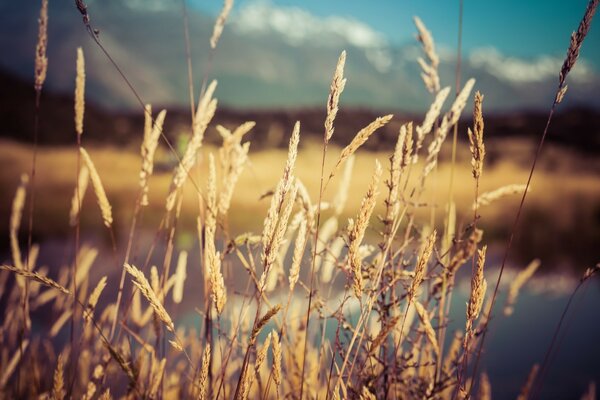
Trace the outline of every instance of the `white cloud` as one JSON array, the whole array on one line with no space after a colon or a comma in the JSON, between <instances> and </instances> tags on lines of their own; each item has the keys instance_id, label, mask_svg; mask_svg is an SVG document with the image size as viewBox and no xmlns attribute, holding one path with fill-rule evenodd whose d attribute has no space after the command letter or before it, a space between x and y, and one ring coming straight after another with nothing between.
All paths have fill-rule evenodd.
<instances>
[{"instance_id":1,"label":"white cloud","mask_svg":"<svg viewBox=\"0 0 600 400\"><path fill-rule=\"evenodd\" d=\"M233 26L240 32L244 34L275 34L294 47L309 43L313 45L332 46L347 44L364 50L366 56L375 67L382 72L387 71L393 62L385 35L375 30L368 25L355 19L341 16L318 17L299 7L282 7L276 6L267 1L258 0L250 3L237 13L233 19Z\"/></svg>"},{"instance_id":2,"label":"white cloud","mask_svg":"<svg viewBox=\"0 0 600 400\"><path fill-rule=\"evenodd\" d=\"M542 82L550 79L554 79L558 80L558 73L563 62L562 58L547 55L541 56L528 60L504 55L496 49L492 47L484 47L472 51L468 58L472 67L484 69L499 79L506 82L514 84ZM592 80L594 74L588 63L583 60L579 60L576 67L571 72L570 77L578 81L585 82Z\"/></svg>"}]
</instances>

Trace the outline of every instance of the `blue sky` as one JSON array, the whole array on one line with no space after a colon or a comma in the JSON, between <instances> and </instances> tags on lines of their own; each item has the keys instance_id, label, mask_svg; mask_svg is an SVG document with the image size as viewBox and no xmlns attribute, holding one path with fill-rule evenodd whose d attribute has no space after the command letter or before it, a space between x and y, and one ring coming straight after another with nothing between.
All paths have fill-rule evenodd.
<instances>
[{"instance_id":1,"label":"blue sky","mask_svg":"<svg viewBox=\"0 0 600 400\"><path fill-rule=\"evenodd\" d=\"M532 58L547 54L561 56L565 53L569 43L569 35L578 25L587 4L587 0L504 0L499 2L483 1L464 1L463 48L467 53L474 49L493 46L503 54L524 58ZM421 0L394 0L377 1L355 0L268 0L269 4L281 7L299 7L319 17L336 16L350 17L365 23L385 35L390 42L400 44L413 40L414 27L410 18L414 15L420 16L432 32L437 43L441 48L456 49L457 37L459 1ZM600 69L600 29L593 24L584 46L583 57L592 63L596 69ZM222 5L222 1L212 0L189 0L194 7L214 15L218 13ZM249 4L264 0L236 0L234 10L238 12Z\"/></svg>"}]
</instances>

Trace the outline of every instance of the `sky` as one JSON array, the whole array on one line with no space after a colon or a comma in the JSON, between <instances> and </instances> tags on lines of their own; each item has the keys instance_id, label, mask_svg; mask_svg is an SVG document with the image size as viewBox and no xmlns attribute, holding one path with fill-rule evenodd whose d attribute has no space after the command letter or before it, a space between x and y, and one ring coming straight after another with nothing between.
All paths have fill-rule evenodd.
<instances>
[{"instance_id":1,"label":"sky","mask_svg":"<svg viewBox=\"0 0 600 400\"><path fill-rule=\"evenodd\" d=\"M503 54L523 58L532 58L544 55L563 56L569 44L568 39L571 32L576 29L587 5L587 0L505 0L497 2L483 1L463 1L463 49L466 54L474 50L491 46ZM410 18L416 15L420 17L431 31L439 48L455 51L458 32L459 0L381 0L377 1L355 0L236 0L234 7L234 15L250 5L261 1L279 7L291 7L300 8L318 17L340 16L355 19L382 33L391 44L402 44L414 39L414 26ZM596 69L600 69L600 29L593 24L584 45L585 57ZM222 1L208 0L188 0L190 5L213 15L218 14L222 5Z\"/></svg>"}]
</instances>

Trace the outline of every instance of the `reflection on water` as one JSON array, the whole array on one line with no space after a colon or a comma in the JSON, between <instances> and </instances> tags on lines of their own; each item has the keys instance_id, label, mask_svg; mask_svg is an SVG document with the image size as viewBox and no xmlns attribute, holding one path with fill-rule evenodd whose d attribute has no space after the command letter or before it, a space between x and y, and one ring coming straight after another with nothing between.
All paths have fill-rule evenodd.
<instances>
[{"instance_id":1,"label":"reflection on water","mask_svg":"<svg viewBox=\"0 0 600 400\"><path fill-rule=\"evenodd\" d=\"M572 271L562 272L552 268L540 271L522 289L512 315L508 317L502 315L508 283L516 276L516 269L507 268L487 338L480 371L489 374L494 398L516 398L533 364L542 362L562 312L579 279ZM541 398L548 399L578 398L586 389L590 381L600 381L600 347L597 342L600 332L600 287L597 277L584 285L575 298L558 340L558 350L552 358L544 380ZM203 309L204 299L198 249L194 241L180 238L177 246L189 252L187 275L182 303L176 306L169 297L166 305L178 326L200 326L202 318L196 309ZM84 237L102 249L90 272L90 280L96 282L102 275L108 275L108 285L101 301L101 306L115 298L120 274L121 255L113 257L109 246L91 238ZM464 266L458 274L450 315L448 342L456 329L464 330L465 307L470 289L470 266ZM242 305L243 297L247 290L247 273L238 265L226 261L224 269L229 287L229 306L237 310ZM38 265L60 266L65 264L73 257L69 250L73 246L62 240L47 240L42 243ZM142 232L133 252L132 263L141 266L145 263L145 255L155 239L152 233ZM332 311L339 306L344 277L339 277L335 286L321 287L320 292L324 297L331 292L327 306ZM489 295L497 278L499 254L488 255L489 262L486 271ZM156 258L150 258L148 265L162 265L163 241L157 240L155 250ZM272 303L286 303L288 292L281 292L270 295ZM299 296L292 301L297 305L299 319L305 310L306 298ZM326 337L333 340L336 326L335 319L329 318ZM50 329L51 322L38 315L34 323L41 329ZM358 316L358 303L349 302L345 309L348 315ZM170 271L174 271L178 251L176 249ZM254 317L254 310L250 307L246 315ZM222 321L224 329L229 325L227 321ZM308 268L304 268L304 280ZM10 259L5 253L3 260Z\"/></svg>"}]
</instances>

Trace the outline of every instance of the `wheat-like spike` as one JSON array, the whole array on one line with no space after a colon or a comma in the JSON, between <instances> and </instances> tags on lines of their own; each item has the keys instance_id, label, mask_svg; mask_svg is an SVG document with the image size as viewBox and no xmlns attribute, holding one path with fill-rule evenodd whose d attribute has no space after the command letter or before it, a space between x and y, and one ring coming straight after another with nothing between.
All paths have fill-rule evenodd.
<instances>
[{"instance_id":1,"label":"wheat-like spike","mask_svg":"<svg viewBox=\"0 0 600 400\"><path fill-rule=\"evenodd\" d=\"M208 342L204 350L202 360L202 364L198 381L199 392L198 395L198 399L203 400L207 399L208 382L211 348Z\"/></svg>"},{"instance_id":2,"label":"wheat-like spike","mask_svg":"<svg viewBox=\"0 0 600 400\"><path fill-rule=\"evenodd\" d=\"M462 111L466 105L468 98L475 83L475 79L469 79L465 84L455 100L449 111L443 117L439 127L437 128L435 136L428 148L427 164L424 170L425 177L434 168L437 163L437 156L448 133L451 127L457 123Z\"/></svg>"},{"instance_id":3,"label":"wheat-like spike","mask_svg":"<svg viewBox=\"0 0 600 400\"><path fill-rule=\"evenodd\" d=\"M348 159L351 155L355 153L358 148L363 145L374 132L386 125L393 117L393 113L385 116L376 118L375 120L365 127L360 130L353 139L342 151L332 171L329 176L329 180L334 176L342 163Z\"/></svg>"},{"instance_id":4,"label":"wheat-like spike","mask_svg":"<svg viewBox=\"0 0 600 400\"><path fill-rule=\"evenodd\" d=\"M384 327L380 331L377 336L373 340L369 350L369 354L373 356L379 348L384 342L392 330L394 330L396 326L400 320L400 316L399 315L389 319Z\"/></svg>"},{"instance_id":5,"label":"wheat-like spike","mask_svg":"<svg viewBox=\"0 0 600 400\"><path fill-rule=\"evenodd\" d=\"M597 7L600 2L600 0L590 0L586 9L584 16L581 21L576 32L573 32L571 36L570 45L567 51L567 54L560 71L559 76L559 87L563 88L567 76L575 64L579 56L580 49L585 38L590 28L592 19L595 13Z\"/></svg>"},{"instance_id":6,"label":"wheat-like spike","mask_svg":"<svg viewBox=\"0 0 600 400\"><path fill-rule=\"evenodd\" d=\"M263 344L261 348L257 353L255 364L255 373L258 375L261 367L264 362L266 358L271 344L272 338L273 333L269 333Z\"/></svg>"},{"instance_id":7,"label":"wheat-like spike","mask_svg":"<svg viewBox=\"0 0 600 400\"><path fill-rule=\"evenodd\" d=\"M534 364L529 374L526 382L522 388L517 398L517 400L527 400L529 397L532 388L536 378L539 371L539 364Z\"/></svg>"},{"instance_id":8,"label":"wheat-like spike","mask_svg":"<svg viewBox=\"0 0 600 400\"><path fill-rule=\"evenodd\" d=\"M509 184L511 185L506 185L492 191L481 194L478 198L477 202L474 202L471 207L473 210L482 206L488 205L493 202L503 197L514 194L522 194L526 188L526 184ZM530 186L527 191L531 190Z\"/></svg>"},{"instance_id":9,"label":"wheat-like spike","mask_svg":"<svg viewBox=\"0 0 600 400\"><path fill-rule=\"evenodd\" d=\"M258 321L254 327L251 334L250 339L250 343L252 346L255 342L258 335L262 329L281 309L281 305L278 304L267 311Z\"/></svg>"},{"instance_id":10,"label":"wheat-like spike","mask_svg":"<svg viewBox=\"0 0 600 400\"><path fill-rule=\"evenodd\" d=\"M289 282L290 292L293 292L295 286L299 278L301 264L307 240L307 222L306 218L302 218L297 234L294 246L294 250L292 260L292 265L290 269L289 276Z\"/></svg>"},{"instance_id":11,"label":"wheat-like spike","mask_svg":"<svg viewBox=\"0 0 600 400\"><path fill-rule=\"evenodd\" d=\"M426 271L426 267L431 257L436 239L437 233L435 229L431 234L427 240L425 245L422 250L418 260L417 266L415 268L414 277L411 284L407 294L407 298L409 303L415 299L417 292L420 287L422 282L424 279Z\"/></svg>"},{"instance_id":12,"label":"wheat-like spike","mask_svg":"<svg viewBox=\"0 0 600 400\"><path fill-rule=\"evenodd\" d=\"M287 225L287 219L283 220L283 209L286 195L289 191L294 181L293 176L293 172L297 156L300 130L300 123L296 122L289 144L288 152L288 156L282 177L279 182L271 201L267 216L264 221L263 233L261 241L263 246L261 258L265 270L264 277L270 265L276 258L278 248L276 243L278 232L282 235ZM298 186L294 184L294 197L287 201L293 201L298 190Z\"/></svg>"},{"instance_id":13,"label":"wheat-like spike","mask_svg":"<svg viewBox=\"0 0 600 400\"><path fill-rule=\"evenodd\" d=\"M470 145L470 149L472 156L472 174L475 179L479 179L481 175L483 167L483 162L485 155L485 146L483 140L484 123L482 115L482 106L483 96L478 90L475 94L474 105L474 111L473 115L474 121L473 132L469 127L468 134Z\"/></svg>"},{"instance_id":14,"label":"wheat-like spike","mask_svg":"<svg viewBox=\"0 0 600 400\"><path fill-rule=\"evenodd\" d=\"M92 382L90 380L87 385L86 392L82 398L82 400L92 400L95 394L97 389L96 385Z\"/></svg>"},{"instance_id":15,"label":"wheat-like spike","mask_svg":"<svg viewBox=\"0 0 600 400\"><path fill-rule=\"evenodd\" d=\"M280 386L282 381L282 352L280 340L279 336L277 331L273 330L272 333L273 355L273 378L277 386Z\"/></svg>"},{"instance_id":16,"label":"wheat-like spike","mask_svg":"<svg viewBox=\"0 0 600 400\"><path fill-rule=\"evenodd\" d=\"M538 268L541 264L540 259L535 259L524 269L520 271L517 275L511 282L504 310L504 315L508 316L512 314L514 310L514 305L516 301L521 288L533 275Z\"/></svg>"},{"instance_id":17,"label":"wheat-like spike","mask_svg":"<svg viewBox=\"0 0 600 400\"><path fill-rule=\"evenodd\" d=\"M334 123L338 110L340 96L344 89L346 82L346 78L344 78L344 68L346 57L346 51L344 50L339 57L330 88L327 104L327 116L324 124L325 128L325 143L328 143L334 132Z\"/></svg>"},{"instance_id":18,"label":"wheat-like spike","mask_svg":"<svg viewBox=\"0 0 600 400\"><path fill-rule=\"evenodd\" d=\"M10 238L11 250L13 262L16 268L21 269L27 268L23 264L21 253L18 240L18 232L21 222L23 209L25 204L26 192L26 188L29 181L28 175L22 174L20 179L20 183L17 189L13 200L10 221Z\"/></svg>"},{"instance_id":19,"label":"wheat-like spike","mask_svg":"<svg viewBox=\"0 0 600 400\"><path fill-rule=\"evenodd\" d=\"M198 104L196 114L193 123L193 130L191 139L182 158L175 171L166 203L166 210L170 212L174 208L176 198L179 190L186 180L189 172L195 163L198 150L202 145L204 134L208 125L212 119L216 110L217 104L217 99L212 99L217 85L217 81L213 80L209 85Z\"/></svg>"},{"instance_id":20,"label":"wheat-like spike","mask_svg":"<svg viewBox=\"0 0 600 400\"><path fill-rule=\"evenodd\" d=\"M80 213L82 203L86 193L90 175L89 170L86 165L83 165L79 172L77 184L71 202L71 206L69 216L69 222L71 226L75 226L77 222L77 218Z\"/></svg>"},{"instance_id":21,"label":"wheat-like spike","mask_svg":"<svg viewBox=\"0 0 600 400\"><path fill-rule=\"evenodd\" d=\"M431 34L420 19L421 18L414 16L414 22L418 31L417 39L421 43L425 54L429 60L429 64L424 60L419 57L418 61L423 71L421 75L426 87L431 93L437 93L440 89L440 81L438 73L439 57L436 52L434 42Z\"/></svg>"},{"instance_id":22,"label":"wheat-like spike","mask_svg":"<svg viewBox=\"0 0 600 400\"><path fill-rule=\"evenodd\" d=\"M84 315L84 318L89 321L93 318L93 313L99 298L101 294L106 286L107 281L107 277L105 276L101 278L101 279L93 290L89 297Z\"/></svg>"},{"instance_id":23,"label":"wheat-like spike","mask_svg":"<svg viewBox=\"0 0 600 400\"><path fill-rule=\"evenodd\" d=\"M158 317L165 325L168 330L174 333L175 331L174 325L171 318L162 304L159 298L144 275L143 272L134 266L126 263L124 266L125 270L132 276L134 285L140 290L142 294L148 301Z\"/></svg>"},{"instance_id":24,"label":"wheat-like spike","mask_svg":"<svg viewBox=\"0 0 600 400\"><path fill-rule=\"evenodd\" d=\"M390 177L387 185L389 190L386 202L386 214L384 222L390 230L391 224L395 219L398 214L400 205L399 202L399 192L400 178L404 169L408 164L412 150L413 141L412 140L412 121L401 126L393 155L390 160Z\"/></svg>"},{"instance_id":25,"label":"wheat-like spike","mask_svg":"<svg viewBox=\"0 0 600 400\"><path fill-rule=\"evenodd\" d=\"M222 169L224 174L223 183L219 196L219 201L218 208L221 215L226 216L229 209L235 186L244 167L248 160L248 155L250 143L247 142L242 145L240 144L242 137L254 127L255 123L251 121L241 125L232 133L220 126L216 126L223 138L223 146L219 151Z\"/></svg>"},{"instance_id":26,"label":"wheat-like spike","mask_svg":"<svg viewBox=\"0 0 600 400\"><path fill-rule=\"evenodd\" d=\"M63 374L64 366L64 359L63 354L59 354L56 369L54 373L53 382L52 396L53 400L60 400L64 399L65 393L64 378Z\"/></svg>"},{"instance_id":27,"label":"wheat-like spike","mask_svg":"<svg viewBox=\"0 0 600 400\"><path fill-rule=\"evenodd\" d=\"M471 258L477 249L477 244L482 241L483 231L475 228L467 240L462 241L461 245L457 251L452 258L448 267L448 274L450 275L455 274L459 267L462 266L467 259Z\"/></svg>"},{"instance_id":28,"label":"wheat-like spike","mask_svg":"<svg viewBox=\"0 0 600 400\"><path fill-rule=\"evenodd\" d=\"M362 261L359 255L359 248L363 239L372 214L375 208L378 192L379 181L382 173L382 169L380 164L376 159L375 171L373 175L368 189L362 201L358 216L349 233L349 243L348 260L350 264L350 269L352 273L353 282L352 286L356 297L360 299L362 295L363 286L362 269Z\"/></svg>"},{"instance_id":29,"label":"wheat-like spike","mask_svg":"<svg viewBox=\"0 0 600 400\"><path fill-rule=\"evenodd\" d=\"M486 280L484 278L483 268L484 268L487 246L483 246L483 248L478 251L478 257L476 266L471 279L471 291L466 313L466 330L467 334L465 340L469 340L472 329L473 323L479 316L483 303L487 286Z\"/></svg>"},{"instance_id":30,"label":"wheat-like spike","mask_svg":"<svg viewBox=\"0 0 600 400\"><path fill-rule=\"evenodd\" d=\"M221 272L221 261L220 252L217 252L215 255L211 273L211 287L216 309L217 309L218 315L222 313L227 300L227 296L226 287L224 282L224 278Z\"/></svg>"},{"instance_id":31,"label":"wheat-like spike","mask_svg":"<svg viewBox=\"0 0 600 400\"><path fill-rule=\"evenodd\" d=\"M160 136L163 129L164 122L166 115L166 110L162 110L157 116L153 125L152 122L151 106L147 104L145 115L144 138L141 147L142 166L140 172L140 187L142 191L142 197L140 205L145 206L149 205L148 198L149 185L148 181L153 172L154 166L154 157L156 149L157 149Z\"/></svg>"},{"instance_id":32,"label":"wheat-like spike","mask_svg":"<svg viewBox=\"0 0 600 400\"><path fill-rule=\"evenodd\" d=\"M12 266L4 265L0 265L0 269L12 272L24 277L35 281L48 287L50 287L58 290L65 294L70 294L70 291L63 286L51 279L37 272L33 272Z\"/></svg>"},{"instance_id":33,"label":"wheat-like spike","mask_svg":"<svg viewBox=\"0 0 600 400\"><path fill-rule=\"evenodd\" d=\"M99 176L95 167L88 153L84 148L80 148L80 152L85 164L89 170L90 176L92 183L97 199L98 204L100 208L104 224L106 227L111 228L113 220L111 207L107 197L103 186Z\"/></svg>"},{"instance_id":34,"label":"wheat-like spike","mask_svg":"<svg viewBox=\"0 0 600 400\"><path fill-rule=\"evenodd\" d=\"M184 285L186 278L187 260L188 256L187 251L181 251L179 255L175 276L175 281L173 289L173 301L177 304L181 303L183 297L183 293Z\"/></svg>"},{"instance_id":35,"label":"wheat-like spike","mask_svg":"<svg viewBox=\"0 0 600 400\"><path fill-rule=\"evenodd\" d=\"M431 344L434 350L434 354L439 354L439 346L437 340L435 331L431 325L431 321L426 310L421 303L415 300L414 305L418 315L423 325L426 336L428 340Z\"/></svg>"},{"instance_id":36,"label":"wheat-like spike","mask_svg":"<svg viewBox=\"0 0 600 400\"><path fill-rule=\"evenodd\" d=\"M415 146L415 150L413 159L413 163L416 163L418 159L418 152L421 148L426 135L430 133L441 112L442 107L446 100L450 92L450 87L446 87L437 93L435 98L427 112L423 121L423 123L415 128L417 138Z\"/></svg>"},{"instance_id":37,"label":"wheat-like spike","mask_svg":"<svg viewBox=\"0 0 600 400\"><path fill-rule=\"evenodd\" d=\"M488 376L487 373L483 372L480 379L479 383L478 398L480 400L492 400L492 390L490 381Z\"/></svg>"},{"instance_id":38,"label":"wheat-like spike","mask_svg":"<svg viewBox=\"0 0 600 400\"><path fill-rule=\"evenodd\" d=\"M148 389L148 398L156 398L159 391L160 385L163 380L163 376L165 368L166 362L166 358L163 358L158 364L153 356L152 361L152 369L150 373L150 385Z\"/></svg>"},{"instance_id":39,"label":"wheat-like spike","mask_svg":"<svg viewBox=\"0 0 600 400\"><path fill-rule=\"evenodd\" d=\"M83 134L83 126L85 106L84 93L85 95L85 64L83 51L81 47L77 48L76 71L75 101L74 109L75 113L75 124L76 132L79 136Z\"/></svg>"},{"instance_id":40,"label":"wheat-like spike","mask_svg":"<svg viewBox=\"0 0 600 400\"><path fill-rule=\"evenodd\" d=\"M216 21L214 26L212 35L210 39L210 45L212 49L216 48L220 37L222 33L226 20L234 4L234 0L224 0L224 4L222 9Z\"/></svg>"},{"instance_id":41,"label":"wheat-like spike","mask_svg":"<svg viewBox=\"0 0 600 400\"><path fill-rule=\"evenodd\" d=\"M35 64L35 75L34 73L35 80L34 87L37 92L41 91L44 82L46 78L47 72L48 60L46 54L48 37L47 39L48 15L48 0L42 0L38 22L38 39L36 47Z\"/></svg>"}]
</instances>

